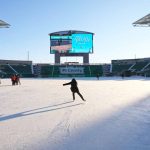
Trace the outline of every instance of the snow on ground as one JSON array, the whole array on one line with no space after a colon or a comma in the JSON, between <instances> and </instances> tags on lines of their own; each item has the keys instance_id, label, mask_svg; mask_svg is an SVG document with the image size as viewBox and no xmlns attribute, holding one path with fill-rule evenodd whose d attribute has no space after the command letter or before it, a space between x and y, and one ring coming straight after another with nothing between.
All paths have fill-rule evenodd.
<instances>
[{"instance_id":1,"label":"snow on ground","mask_svg":"<svg viewBox=\"0 0 150 150\"><path fill-rule=\"evenodd\" d=\"M86 100L86 102L82 101L78 95L76 95L76 100L72 102L72 94L70 90L70 86L62 86L63 83L69 82L72 78L52 79L21 79L21 85L15 86L11 86L11 82L10 79L2 79L2 83L0 86L0 150L150 150L150 78L139 78L135 77L122 79L118 77L111 77L105 78L105 77L98 80L94 78L77 78L79 88L81 93Z\"/></svg>"}]
</instances>

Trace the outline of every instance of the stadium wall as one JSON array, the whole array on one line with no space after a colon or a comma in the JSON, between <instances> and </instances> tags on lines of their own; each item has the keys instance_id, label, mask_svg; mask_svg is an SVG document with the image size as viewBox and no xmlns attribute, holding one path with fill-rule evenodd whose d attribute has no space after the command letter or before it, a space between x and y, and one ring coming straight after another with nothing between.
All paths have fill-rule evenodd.
<instances>
[{"instance_id":1,"label":"stadium wall","mask_svg":"<svg viewBox=\"0 0 150 150\"><path fill-rule=\"evenodd\" d=\"M73 64L75 65L71 64L36 64L32 67L34 68L35 76L40 77L94 77L98 75L101 76L103 75L103 69L101 64Z\"/></svg>"}]
</instances>

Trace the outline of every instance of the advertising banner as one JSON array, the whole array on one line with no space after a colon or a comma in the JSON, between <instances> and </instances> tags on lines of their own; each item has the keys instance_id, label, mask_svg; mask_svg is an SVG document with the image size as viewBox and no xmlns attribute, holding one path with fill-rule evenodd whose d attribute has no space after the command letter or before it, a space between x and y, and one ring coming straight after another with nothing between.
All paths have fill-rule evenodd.
<instances>
[{"instance_id":1,"label":"advertising banner","mask_svg":"<svg viewBox=\"0 0 150 150\"><path fill-rule=\"evenodd\" d=\"M84 74L84 67L60 67L59 70L60 68L60 73L63 74Z\"/></svg>"}]
</instances>

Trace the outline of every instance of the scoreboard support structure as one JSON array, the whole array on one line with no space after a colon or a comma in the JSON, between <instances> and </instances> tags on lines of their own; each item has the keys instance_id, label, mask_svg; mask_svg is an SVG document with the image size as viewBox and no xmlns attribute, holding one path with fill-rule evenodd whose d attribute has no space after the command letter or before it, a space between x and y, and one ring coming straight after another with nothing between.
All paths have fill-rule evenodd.
<instances>
[{"instance_id":1,"label":"scoreboard support structure","mask_svg":"<svg viewBox=\"0 0 150 150\"><path fill-rule=\"evenodd\" d=\"M68 30L64 31L54 32L49 34L50 38L50 54L54 54L55 62L55 64L60 64L60 61L61 57L83 57L83 63L85 64L89 64L89 54L93 53L93 37L94 33L90 32L74 30Z\"/></svg>"},{"instance_id":2,"label":"scoreboard support structure","mask_svg":"<svg viewBox=\"0 0 150 150\"><path fill-rule=\"evenodd\" d=\"M60 58L63 57L83 57L83 63L89 64L89 53L78 53L74 54L76 53L71 54L67 53L55 53L55 64L60 64Z\"/></svg>"}]
</instances>

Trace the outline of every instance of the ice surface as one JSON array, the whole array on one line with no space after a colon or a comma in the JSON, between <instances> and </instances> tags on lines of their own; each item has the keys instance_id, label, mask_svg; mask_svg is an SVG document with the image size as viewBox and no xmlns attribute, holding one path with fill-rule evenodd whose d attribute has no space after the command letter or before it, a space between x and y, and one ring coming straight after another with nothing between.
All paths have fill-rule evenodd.
<instances>
[{"instance_id":1,"label":"ice surface","mask_svg":"<svg viewBox=\"0 0 150 150\"><path fill-rule=\"evenodd\" d=\"M78 95L76 95L76 100L72 102L72 94L70 90L70 86L62 86L63 83L69 82L72 78L52 79L21 79L21 85L15 86L11 86L11 82L10 79L2 79L0 86L0 150L150 150L150 78L135 77L122 79L118 77L109 77L107 78L103 77L96 81L96 78L76 78L78 83L79 90L86 100L86 102L82 101Z\"/></svg>"}]
</instances>

